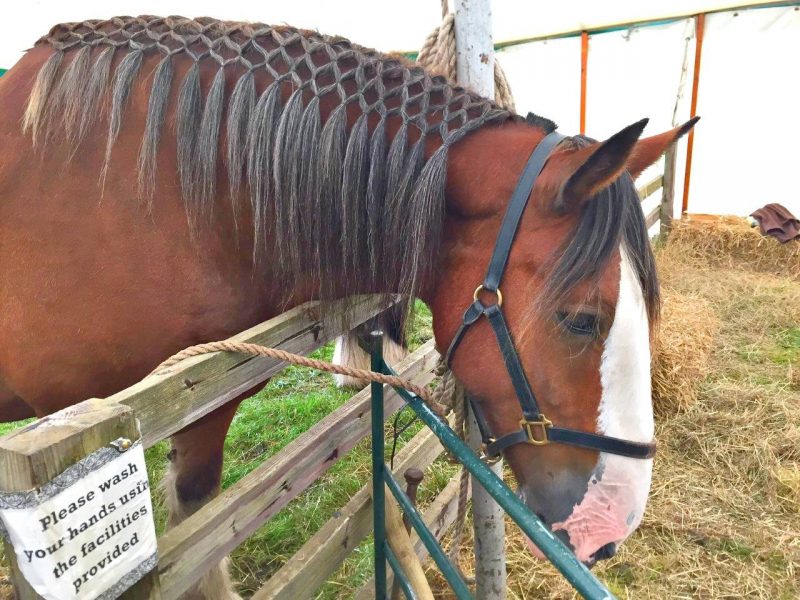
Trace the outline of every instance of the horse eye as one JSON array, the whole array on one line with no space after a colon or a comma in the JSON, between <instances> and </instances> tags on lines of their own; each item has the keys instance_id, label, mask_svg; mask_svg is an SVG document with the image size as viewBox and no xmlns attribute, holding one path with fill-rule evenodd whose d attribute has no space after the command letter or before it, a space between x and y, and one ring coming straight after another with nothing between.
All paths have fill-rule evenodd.
<instances>
[{"instance_id":1,"label":"horse eye","mask_svg":"<svg viewBox=\"0 0 800 600\"><path fill-rule=\"evenodd\" d=\"M575 313L575 314L560 312L558 315L559 323L569 332L576 335L596 337L599 331L598 324L598 317L590 313Z\"/></svg>"}]
</instances>

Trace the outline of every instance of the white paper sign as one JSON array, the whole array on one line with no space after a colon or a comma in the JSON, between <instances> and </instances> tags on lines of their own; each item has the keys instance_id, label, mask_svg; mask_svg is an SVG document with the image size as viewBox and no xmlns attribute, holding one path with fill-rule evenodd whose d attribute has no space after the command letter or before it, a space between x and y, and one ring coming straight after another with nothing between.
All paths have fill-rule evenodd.
<instances>
[{"instance_id":1,"label":"white paper sign","mask_svg":"<svg viewBox=\"0 0 800 600\"><path fill-rule=\"evenodd\" d=\"M18 566L35 591L48 600L86 600L116 598L157 564L157 545L143 448L138 442L124 453L110 447L99 450L68 469L41 489L19 494L3 493L0 497L0 517L15 550Z\"/></svg>"}]
</instances>

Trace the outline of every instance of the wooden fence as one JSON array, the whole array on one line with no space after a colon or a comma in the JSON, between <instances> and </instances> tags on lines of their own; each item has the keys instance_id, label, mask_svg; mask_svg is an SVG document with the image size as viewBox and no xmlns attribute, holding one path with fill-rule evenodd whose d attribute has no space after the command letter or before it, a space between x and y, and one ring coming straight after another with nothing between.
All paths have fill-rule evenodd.
<instances>
[{"instance_id":1,"label":"wooden fence","mask_svg":"<svg viewBox=\"0 0 800 600\"><path fill-rule=\"evenodd\" d=\"M140 432L143 445L148 448L275 374L287 365L269 358L217 353L190 358L105 399L91 399L44 418L0 438L0 491L13 492L39 488L77 461L123 436L135 440ZM214 565L307 488L370 432L370 403L369 388L358 393L280 451L177 526L158 537L158 566L122 596L135 599L176 598L192 586L210 566ZM362 489L257 592L254 598L296 598L309 597L334 572L352 550L372 531L372 517L369 489ZM335 306L328 320L321 320L315 303L305 304L230 338L300 353L309 353L341 334ZM425 429L401 450L395 462L399 473L411 465L424 469L443 451L436 437ZM431 341L418 349L397 366L398 374L422 386L431 381L438 356ZM454 518L457 487L453 482L427 511L428 523L441 535ZM385 305L379 297L365 296L358 299L349 322L356 325L376 315ZM12 580L20 600L39 597L19 573L10 543L6 541L6 554L12 563ZM404 403L392 390L386 389L386 416L392 416Z\"/></svg>"},{"instance_id":2,"label":"wooden fence","mask_svg":"<svg viewBox=\"0 0 800 600\"><path fill-rule=\"evenodd\" d=\"M658 175L637 189L641 201L644 202L658 191L662 191L660 202L653 207L645 216L646 225L648 230L659 221L660 223L659 230L661 234L667 233L671 226L674 207L674 189L676 158L675 147L673 146L666 152L663 173Z\"/></svg>"}]
</instances>

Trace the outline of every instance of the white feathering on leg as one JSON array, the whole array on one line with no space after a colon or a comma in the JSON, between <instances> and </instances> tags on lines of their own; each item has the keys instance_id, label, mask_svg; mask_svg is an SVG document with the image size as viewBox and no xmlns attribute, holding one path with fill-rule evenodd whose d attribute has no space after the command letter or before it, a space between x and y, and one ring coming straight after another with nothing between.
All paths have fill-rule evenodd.
<instances>
[{"instance_id":1,"label":"white feathering on leg","mask_svg":"<svg viewBox=\"0 0 800 600\"><path fill-rule=\"evenodd\" d=\"M359 346L357 335L352 333L337 337L333 358L333 363L338 365L369 370L371 366L370 355ZM408 350L388 337L384 337L383 347L384 359L391 366L395 366L408 355ZM344 375L333 374L337 387L363 388L369 383L360 379Z\"/></svg>"}]
</instances>

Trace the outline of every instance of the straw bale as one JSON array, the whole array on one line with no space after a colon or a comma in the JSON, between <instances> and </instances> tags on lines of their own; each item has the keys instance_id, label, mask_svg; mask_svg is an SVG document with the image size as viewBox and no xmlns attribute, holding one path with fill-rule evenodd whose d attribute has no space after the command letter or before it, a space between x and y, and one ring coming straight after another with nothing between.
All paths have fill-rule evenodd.
<instances>
[{"instance_id":1,"label":"straw bale","mask_svg":"<svg viewBox=\"0 0 800 600\"><path fill-rule=\"evenodd\" d=\"M771 236L763 236L757 227L752 228L742 217L702 215L694 215L674 222L667 246L672 252L678 251L685 261L704 261L708 266L738 268L760 272L767 272L800 280L800 241L795 240L782 244Z\"/></svg>"}]
</instances>

